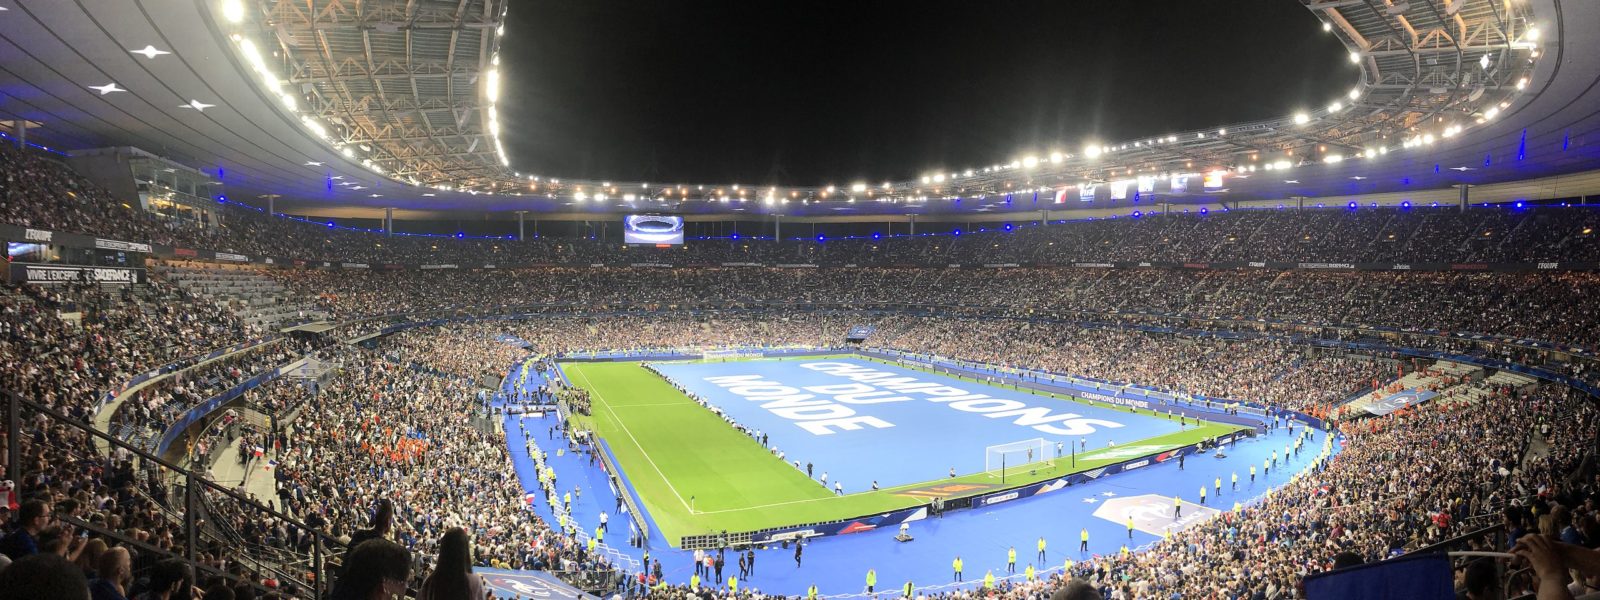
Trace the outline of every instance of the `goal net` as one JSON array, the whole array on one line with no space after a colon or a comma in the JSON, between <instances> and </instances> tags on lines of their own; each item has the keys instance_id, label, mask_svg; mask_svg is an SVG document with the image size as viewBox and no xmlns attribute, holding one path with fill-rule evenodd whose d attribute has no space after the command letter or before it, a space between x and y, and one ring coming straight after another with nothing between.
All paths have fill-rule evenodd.
<instances>
[{"instance_id":1,"label":"goal net","mask_svg":"<svg viewBox=\"0 0 1600 600\"><path fill-rule=\"evenodd\" d=\"M707 361L714 360L747 359L756 358L760 358L765 355L759 350L742 349L712 349L702 351L702 359Z\"/></svg>"},{"instance_id":2,"label":"goal net","mask_svg":"<svg viewBox=\"0 0 1600 600\"><path fill-rule=\"evenodd\" d=\"M1050 463L1053 458L1048 452L1047 440L1040 438L1032 439L985 447L985 468L987 473L993 476L1026 472Z\"/></svg>"}]
</instances>

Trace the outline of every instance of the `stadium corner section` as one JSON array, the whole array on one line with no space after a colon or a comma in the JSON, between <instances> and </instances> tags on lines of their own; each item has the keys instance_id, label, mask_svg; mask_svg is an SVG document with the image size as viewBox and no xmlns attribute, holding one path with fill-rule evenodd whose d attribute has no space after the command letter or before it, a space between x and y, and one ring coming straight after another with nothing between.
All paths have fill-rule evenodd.
<instances>
[{"instance_id":1,"label":"stadium corner section","mask_svg":"<svg viewBox=\"0 0 1600 600\"><path fill-rule=\"evenodd\" d=\"M592 415L573 415L577 427L593 430L610 448L661 534L677 548L687 536L746 533L779 528L838 522L928 505L934 496L943 499L948 509L966 505L974 497L1084 473L1093 476L1135 458L1110 448L1079 454L1074 463L1041 466L1031 472L1008 476L1003 486L986 472L839 496L780 458L636 362L564 362L559 366L569 383L590 390ZM1176 456L1171 452L1230 434L1248 427L1205 421L1200 426L1136 441L1142 447L1157 447L1146 456ZM1049 394L1062 401L1083 402L1071 397ZM1166 417L1151 410L1137 411L1150 416Z\"/></svg>"}]
</instances>

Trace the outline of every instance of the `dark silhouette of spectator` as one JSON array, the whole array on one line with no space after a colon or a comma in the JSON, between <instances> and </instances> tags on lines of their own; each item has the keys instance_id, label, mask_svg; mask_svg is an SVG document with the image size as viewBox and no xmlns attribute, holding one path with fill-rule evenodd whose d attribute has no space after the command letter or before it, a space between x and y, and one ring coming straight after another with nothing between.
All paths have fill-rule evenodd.
<instances>
[{"instance_id":1,"label":"dark silhouette of spectator","mask_svg":"<svg viewBox=\"0 0 1600 600\"><path fill-rule=\"evenodd\" d=\"M370 539L352 548L345 558L344 573L335 584L331 597L336 600L381 600L404 594L411 574L411 554L404 547L384 539Z\"/></svg>"},{"instance_id":2,"label":"dark silhouette of spectator","mask_svg":"<svg viewBox=\"0 0 1600 600\"><path fill-rule=\"evenodd\" d=\"M423 583L417 600L479 600L485 597L481 579L471 571L472 567L471 539L463 528L452 528L443 535L440 542L436 567Z\"/></svg>"},{"instance_id":3,"label":"dark silhouette of spectator","mask_svg":"<svg viewBox=\"0 0 1600 600\"><path fill-rule=\"evenodd\" d=\"M0 600L88 600L90 596L87 581L77 566L55 554L44 553L30 555L16 560L0 574Z\"/></svg>"}]
</instances>

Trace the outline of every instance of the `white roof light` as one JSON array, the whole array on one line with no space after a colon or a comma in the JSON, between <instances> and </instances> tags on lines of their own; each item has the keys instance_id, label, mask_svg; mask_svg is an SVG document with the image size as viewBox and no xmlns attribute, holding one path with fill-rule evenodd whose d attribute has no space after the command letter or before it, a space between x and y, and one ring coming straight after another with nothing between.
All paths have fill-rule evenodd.
<instances>
[{"instance_id":1,"label":"white roof light","mask_svg":"<svg viewBox=\"0 0 1600 600\"><path fill-rule=\"evenodd\" d=\"M1308 123L1310 120L1310 116L1303 112L1299 112L1301 113L1296 113L1293 117L1293 122L1298 125L1302 125Z\"/></svg>"},{"instance_id":2,"label":"white roof light","mask_svg":"<svg viewBox=\"0 0 1600 600\"><path fill-rule=\"evenodd\" d=\"M231 23L239 23L243 21L245 17L245 8L241 0L223 0L221 7L221 11L225 19Z\"/></svg>"},{"instance_id":3,"label":"white roof light","mask_svg":"<svg viewBox=\"0 0 1600 600\"><path fill-rule=\"evenodd\" d=\"M491 102L496 102L500 89L499 74L497 69L491 69L486 76L486 83L485 92L487 99Z\"/></svg>"},{"instance_id":4,"label":"white roof light","mask_svg":"<svg viewBox=\"0 0 1600 600\"><path fill-rule=\"evenodd\" d=\"M1360 63L1362 59L1361 53L1353 51L1349 53L1349 59L1351 63Z\"/></svg>"},{"instance_id":5,"label":"white roof light","mask_svg":"<svg viewBox=\"0 0 1600 600\"><path fill-rule=\"evenodd\" d=\"M1033 168L1037 166L1039 161L1036 156L1028 156L1023 159L1022 163L1024 168Z\"/></svg>"},{"instance_id":6,"label":"white roof light","mask_svg":"<svg viewBox=\"0 0 1600 600\"><path fill-rule=\"evenodd\" d=\"M1352 101L1359 99L1362 90L1359 86L1353 88L1347 93L1347 97Z\"/></svg>"},{"instance_id":7,"label":"white roof light","mask_svg":"<svg viewBox=\"0 0 1600 600\"><path fill-rule=\"evenodd\" d=\"M157 49L152 45L147 45L144 49L130 50L131 53L144 55L147 59L153 59L157 56L162 55L171 54L170 52Z\"/></svg>"},{"instance_id":8,"label":"white roof light","mask_svg":"<svg viewBox=\"0 0 1600 600\"><path fill-rule=\"evenodd\" d=\"M1328 106L1328 112L1337 112L1341 111L1344 107L1342 103L1338 101L1335 101Z\"/></svg>"},{"instance_id":9,"label":"white roof light","mask_svg":"<svg viewBox=\"0 0 1600 600\"><path fill-rule=\"evenodd\" d=\"M1093 159L1098 158L1102 153L1102 147L1094 144L1086 144L1083 150L1083 153L1086 158Z\"/></svg>"}]
</instances>

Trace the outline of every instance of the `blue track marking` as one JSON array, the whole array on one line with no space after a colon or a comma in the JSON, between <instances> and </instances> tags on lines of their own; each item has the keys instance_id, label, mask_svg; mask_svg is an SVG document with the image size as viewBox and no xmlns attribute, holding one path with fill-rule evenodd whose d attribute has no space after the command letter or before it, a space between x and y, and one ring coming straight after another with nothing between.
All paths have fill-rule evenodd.
<instances>
[{"instance_id":1,"label":"blue track marking","mask_svg":"<svg viewBox=\"0 0 1600 600\"><path fill-rule=\"evenodd\" d=\"M711 363L667 363L654 366L749 429L759 430L769 437L769 443L785 453L787 462L813 463L816 477L829 473L829 486L842 481L846 493L866 490L874 480L883 488L946 478L953 467L959 475L985 471L985 447L1038 438L1048 441L1045 452L1054 456L1056 441L1063 443L1063 454L1071 455L1070 443L1090 451L1105 449L1112 440L1121 445L1181 430L1178 421L983 384L871 361L849 358ZM807 419L788 418L782 409L764 408L783 396L810 397L799 402L828 402L856 416L892 426L859 425L859 429L828 428L823 434L806 428ZM828 365L843 364L986 396L993 400L941 402L938 396L905 388L898 392L874 385L874 380L845 378ZM1024 415L992 416L975 409L1019 405L1053 416L1074 415L1085 432L1081 435L1059 435L1017 422ZM856 401L873 402L893 397L906 400L877 403L851 403L833 391L860 384L883 392L878 395L860 394ZM1068 423L1058 421L1048 426L1067 427ZM729 377L753 377L734 383Z\"/></svg>"}]
</instances>

